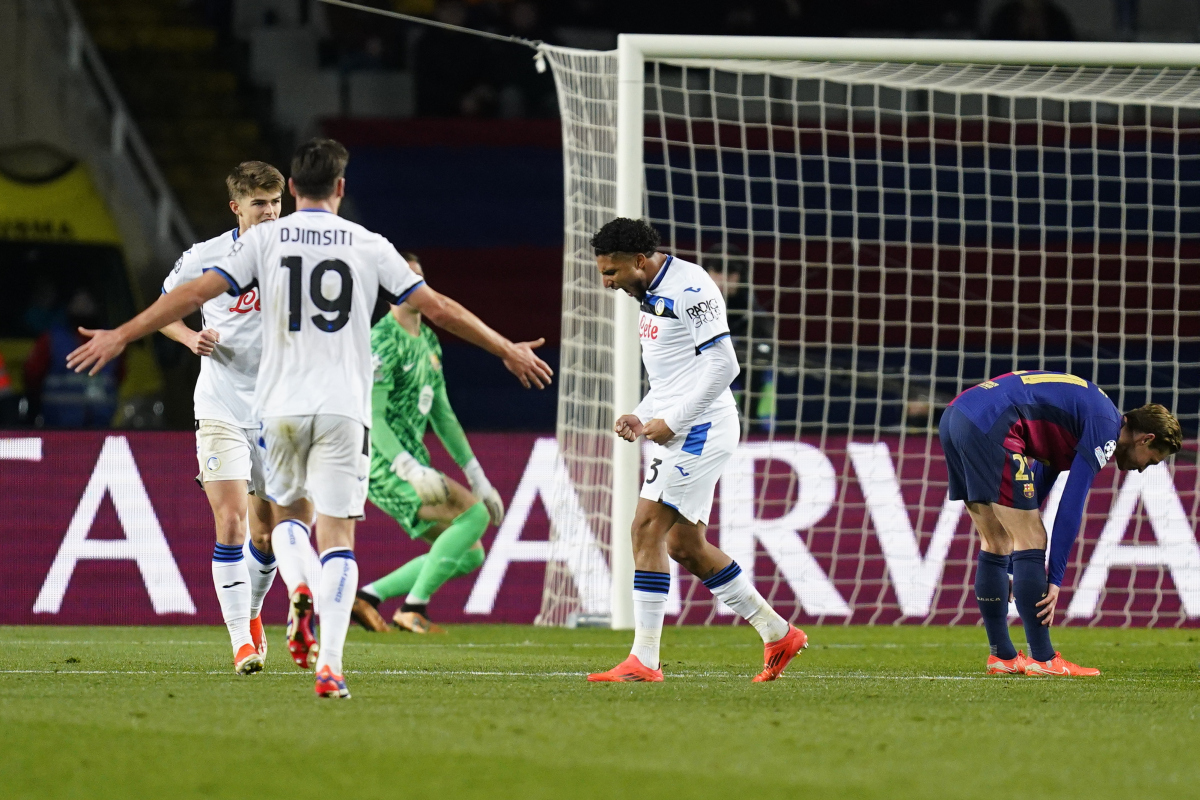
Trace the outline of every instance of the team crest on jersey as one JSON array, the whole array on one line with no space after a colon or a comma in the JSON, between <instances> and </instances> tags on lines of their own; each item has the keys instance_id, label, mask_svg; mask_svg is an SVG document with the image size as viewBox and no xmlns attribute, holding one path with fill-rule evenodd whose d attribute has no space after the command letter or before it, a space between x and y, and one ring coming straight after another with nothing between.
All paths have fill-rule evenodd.
<instances>
[{"instance_id":1,"label":"team crest on jersey","mask_svg":"<svg viewBox=\"0 0 1200 800\"><path fill-rule=\"evenodd\" d=\"M440 371L441 369L440 361L438 357L435 353L430 353L429 356L432 367L436 370Z\"/></svg>"},{"instance_id":2,"label":"team crest on jersey","mask_svg":"<svg viewBox=\"0 0 1200 800\"><path fill-rule=\"evenodd\" d=\"M219 458L215 456L211 456L207 461L207 468L210 472L214 472L220 468L221 462Z\"/></svg>"},{"instance_id":3,"label":"team crest on jersey","mask_svg":"<svg viewBox=\"0 0 1200 800\"><path fill-rule=\"evenodd\" d=\"M255 289L251 289L238 297L237 303L228 310L234 313L244 314L253 311L261 311L261 305Z\"/></svg>"},{"instance_id":4,"label":"team crest on jersey","mask_svg":"<svg viewBox=\"0 0 1200 800\"><path fill-rule=\"evenodd\" d=\"M1026 483L1023 490L1024 496L1028 499L1033 499L1035 496L1035 488L1033 483Z\"/></svg>"},{"instance_id":5,"label":"team crest on jersey","mask_svg":"<svg viewBox=\"0 0 1200 800\"><path fill-rule=\"evenodd\" d=\"M654 306L655 314L661 316L665 309L665 301L663 298L659 298Z\"/></svg>"}]
</instances>

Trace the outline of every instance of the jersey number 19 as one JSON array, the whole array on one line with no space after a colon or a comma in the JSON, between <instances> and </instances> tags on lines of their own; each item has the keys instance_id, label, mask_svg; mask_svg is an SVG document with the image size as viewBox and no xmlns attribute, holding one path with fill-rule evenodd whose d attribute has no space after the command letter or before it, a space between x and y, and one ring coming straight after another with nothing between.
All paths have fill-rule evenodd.
<instances>
[{"instance_id":1,"label":"jersey number 19","mask_svg":"<svg viewBox=\"0 0 1200 800\"><path fill-rule=\"evenodd\" d=\"M316 327L325 332L337 332L349 322L353 290L353 279L349 266L341 260L331 259L318 263L311 273L309 283L309 297L319 311L337 314L333 319L318 313L310 318ZM281 258L281 267L289 271L289 331L301 331L302 260L300 256L286 256ZM337 273L341 279L339 295L331 299L326 298L322 292L322 280L325 274L330 271Z\"/></svg>"}]
</instances>

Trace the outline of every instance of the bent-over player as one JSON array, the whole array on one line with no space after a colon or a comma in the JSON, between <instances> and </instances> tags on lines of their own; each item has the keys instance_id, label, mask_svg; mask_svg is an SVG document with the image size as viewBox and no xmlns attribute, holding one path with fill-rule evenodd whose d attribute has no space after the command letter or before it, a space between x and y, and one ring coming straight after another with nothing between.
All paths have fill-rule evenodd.
<instances>
[{"instance_id":1,"label":"bent-over player","mask_svg":"<svg viewBox=\"0 0 1200 800\"><path fill-rule=\"evenodd\" d=\"M1033 370L1004 374L968 389L951 402L941 419L939 432L948 470L950 499L963 500L982 541L974 588L990 646L987 674L1095 676L1101 671L1072 664L1053 649L1049 632L1070 552L1081 523L1088 494L1097 473L1112 459L1119 469L1142 471L1181 449L1182 435L1178 421L1163 405L1149 404L1122 415L1103 391L1093 383L1070 374ZM1047 535L1038 510L1045 491L1063 470L1069 470L1050 537L1049 577L1046 562ZM1007 619L1010 584L1007 572L1011 556L1011 590L1031 651L1028 659L1011 641Z\"/></svg>"},{"instance_id":2,"label":"bent-over player","mask_svg":"<svg viewBox=\"0 0 1200 800\"><path fill-rule=\"evenodd\" d=\"M382 631L389 629L377 609L381 601L408 594L393 620L400 629L423 634L441 629L429 622L426 608L433 595L445 582L478 569L486 556L480 540L489 523L500 525L504 515L503 503L475 457L447 397L440 344L433 330L422 324L420 310L408 301L395 306L372 328L371 341L375 368L372 406L371 471L367 498L396 520L411 537L431 543L430 552L413 559L391 573L361 588L354 603L353 616L367 630ZM430 466L430 456L423 440L430 423L445 448L467 477L471 491ZM413 271L425 276L416 256L402 253Z\"/></svg>"},{"instance_id":3,"label":"bent-over player","mask_svg":"<svg viewBox=\"0 0 1200 800\"><path fill-rule=\"evenodd\" d=\"M605 288L624 291L642 303L639 324L642 355L651 390L632 413L619 417L614 432L631 443L641 435L654 442L633 523L635 639L630 657L611 670L587 677L594 682L662 681L659 648L670 579L668 556L696 575L715 596L754 626L765 644L764 667L754 682L773 681L808 642L805 633L787 622L765 601L736 562L706 540L705 533L717 480L737 446L740 430L736 406L729 387L739 371L720 290L700 266L657 252L660 236L647 222L618 217L603 226L591 240Z\"/></svg>"},{"instance_id":4,"label":"bent-over player","mask_svg":"<svg viewBox=\"0 0 1200 800\"><path fill-rule=\"evenodd\" d=\"M322 617L315 691L319 697L348 698L350 694L343 676L342 654L358 579L353 544L355 521L362 517L367 492L371 388L370 317L380 291L395 304L409 298L431 321L500 357L525 386L543 387L551 378L550 368L533 353L531 342L515 344L501 336L460 305L428 288L385 238L336 215L344 195L347 152L337 141L316 138L301 145L293 158L289 189L296 199L297 212L279 220L260 223L236 241L227 255L199 278L175 288L132 320L112 331L84 331L92 340L71 353L67 364L75 370L97 370L123 350L127 343L182 317L230 288L238 294L258 281L263 317L263 349L255 395L255 410L262 426L258 445L264 450L265 481L275 523L272 539L278 560L287 557L281 546L290 528L308 532L302 501L310 496L317 513L317 537L322 565L316 600Z\"/></svg>"},{"instance_id":5,"label":"bent-over player","mask_svg":"<svg viewBox=\"0 0 1200 800\"><path fill-rule=\"evenodd\" d=\"M217 530L212 565L214 585L234 651L234 671L248 675L263 669L267 647L259 612L277 571L271 543L272 518L264 492L262 461L256 444L258 424L253 412L253 397L261 350L261 320L257 288L249 288L235 297L217 296L201 306L202 331L194 331L180 320L161 328L162 333L203 358L193 397L199 474L197 478L211 505ZM237 228L192 247L182 255L162 285L163 294L199 276L226 255L235 242L255 224L278 218L285 179L276 168L259 160L240 163L226 178L230 208L237 219ZM246 542L248 515L250 536Z\"/></svg>"}]
</instances>

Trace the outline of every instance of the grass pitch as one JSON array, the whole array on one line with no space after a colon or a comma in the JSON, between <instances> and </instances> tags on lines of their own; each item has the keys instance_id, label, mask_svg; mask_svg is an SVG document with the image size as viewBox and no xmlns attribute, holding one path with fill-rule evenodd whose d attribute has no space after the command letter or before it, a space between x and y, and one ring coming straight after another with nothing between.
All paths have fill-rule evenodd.
<instances>
[{"instance_id":1,"label":"grass pitch","mask_svg":"<svg viewBox=\"0 0 1200 800\"><path fill-rule=\"evenodd\" d=\"M0 628L0 794L7 798L233 798L259 800L410 798L755 798L988 798L1027 794L1061 798L1200 797L1199 632L1059 629L1054 638L1068 658L1106 670L1102 679L987 678L981 674L986 652L979 628L811 628L812 646L774 684L752 685L748 680L761 666L761 645L749 627L665 630L665 684L586 684L584 672L609 668L627 654L630 633L462 625L444 636L373 635L353 630L347 649L350 702L317 700L310 675L293 667L274 628L267 672L244 679L231 674L226 633L219 628Z\"/></svg>"}]
</instances>

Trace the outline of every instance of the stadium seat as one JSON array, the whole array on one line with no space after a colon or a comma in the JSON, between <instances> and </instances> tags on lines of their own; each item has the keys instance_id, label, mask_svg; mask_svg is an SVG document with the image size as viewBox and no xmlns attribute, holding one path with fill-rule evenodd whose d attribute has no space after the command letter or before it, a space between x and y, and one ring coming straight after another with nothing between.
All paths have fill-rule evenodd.
<instances>
[{"instance_id":1,"label":"stadium seat","mask_svg":"<svg viewBox=\"0 0 1200 800\"><path fill-rule=\"evenodd\" d=\"M307 29L264 28L253 31L250 40L250 69L252 81L263 86L273 86L284 76L292 76L298 73L314 72L318 65L318 37L314 32Z\"/></svg>"},{"instance_id":2,"label":"stadium seat","mask_svg":"<svg viewBox=\"0 0 1200 800\"><path fill-rule=\"evenodd\" d=\"M233 15L233 33L240 38L249 38L252 32L263 27L298 27L304 22L299 0L234 0Z\"/></svg>"},{"instance_id":3,"label":"stadium seat","mask_svg":"<svg viewBox=\"0 0 1200 800\"><path fill-rule=\"evenodd\" d=\"M294 130L298 136L305 136L317 118L341 115L341 75L333 70L309 70L293 72L280 76L275 86L275 119L279 125Z\"/></svg>"},{"instance_id":4,"label":"stadium seat","mask_svg":"<svg viewBox=\"0 0 1200 800\"><path fill-rule=\"evenodd\" d=\"M351 73L348 79L349 89L349 115L353 117L374 118L405 118L413 116L415 109L415 91L412 73L404 71L360 71Z\"/></svg>"}]
</instances>

